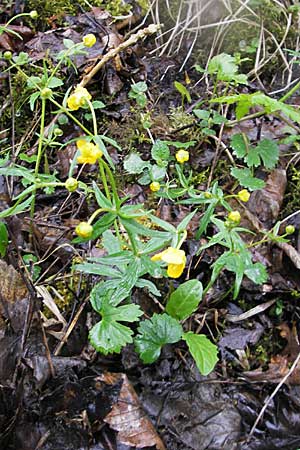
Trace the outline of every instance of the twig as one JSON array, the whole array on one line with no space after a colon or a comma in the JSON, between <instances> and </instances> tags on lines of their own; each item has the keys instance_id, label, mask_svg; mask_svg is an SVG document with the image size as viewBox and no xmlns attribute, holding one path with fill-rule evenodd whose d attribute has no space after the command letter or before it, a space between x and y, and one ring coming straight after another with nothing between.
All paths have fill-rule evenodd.
<instances>
[{"instance_id":1,"label":"twig","mask_svg":"<svg viewBox=\"0 0 300 450\"><path fill-rule=\"evenodd\" d=\"M263 416L266 410L273 399L282 386L286 381L295 369L298 364L300 360L300 353L299 351L298 355L293 364L288 372L282 379L265 403L258 416L249 434L248 439L252 436L259 422Z\"/></svg>"},{"instance_id":2,"label":"twig","mask_svg":"<svg viewBox=\"0 0 300 450\"><path fill-rule=\"evenodd\" d=\"M159 25L152 24L148 26L148 27L138 31L137 33L130 36L127 40L123 42L117 47L112 49L102 57L102 58L88 74L84 76L82 80L79 84L79 86L84 87L87 85L94 76L109 60L113 58L126 48L131 46L137 43L141 39L145 38L146 36L151 35L155 33L160 29Z\"/></svg>"}]
</instances>

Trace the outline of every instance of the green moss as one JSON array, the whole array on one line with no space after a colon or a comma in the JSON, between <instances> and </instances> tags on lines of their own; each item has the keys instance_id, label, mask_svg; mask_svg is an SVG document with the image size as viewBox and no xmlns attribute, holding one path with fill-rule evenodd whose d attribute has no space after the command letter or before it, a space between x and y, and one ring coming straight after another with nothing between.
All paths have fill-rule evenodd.
<instances>
[{"instance_id":1,"label":"green moss","mask_svg":"<svg viewBox=\"0 0 300 450\"><path fill-rule=\"evenodd\" d=\"M116 16L125 15L129 13L132 7L130 4L126 3L122 0L78 0L77 2L73 2L73 0L54 0L50 2L47 0L29 0L28 2L27 11L36 10L39 15L40 23L46 22L46 24L51 17L55 17L57 23L62 23L64 14L75 15L82 12L81 11L80 7L89 12L90 6L97 7L101 7L111 13L111 15ZM140 0L143 5L146 0Z\"/></svg>"}]
</instances>

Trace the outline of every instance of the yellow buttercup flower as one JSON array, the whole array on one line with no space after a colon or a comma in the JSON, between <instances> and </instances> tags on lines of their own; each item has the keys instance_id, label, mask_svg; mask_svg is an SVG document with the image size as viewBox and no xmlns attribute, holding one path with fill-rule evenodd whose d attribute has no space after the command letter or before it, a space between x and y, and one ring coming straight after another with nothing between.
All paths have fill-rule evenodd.
<instances>
[{"instance_id":1,"label":"yellow buttercup flower","mask_svg":"<svg viewBox=\"0 0 300 450\"><path fill-rule=\"evenodd\" d=\"M184 251L169 246L166 250L155 255L150 259L153 261L161 261L166 262L168 266L167 271L168 276L172 278L177 278L181 276L185 267L186 261L186 256Z\"/></svg>"},{"instance_id":2,"label":"yellow buttercup flower","mask_svg":"<svg viewBox=\"0 0 300 450\"><path fill-rule=\"evenodd\" d=\"M249 198L250 198L250 194L248 190L244 189L242 189L242 190L238 192L237 196L240 200L244 202L248 202Z\"/></svg>"},{"instance_id":3,"label":"yellow buttercup flower","mask_svg":"<svg viewBox=\"0 0 300 450\"><path fill-rule=\"evenodd\" d=\"M160 186L161 187L159 182L155 181L153 181L150 185L150 187L149 185L151 191L154 192L156 192L160 190Z\"/></svg>"},{"instance_id":4,"label":"yellow buttercup flower","mask_svg":"<svg viewBox=\"0 0 300 450\"><path fill-rule=\"evenodd\" d=\"M85 106L87 102L88 101L92 99L91 95L86 88L79 86L77 86L74 91L69 97L67 101L67 105L69 109L73 110L77 110L81 107Z\"/></svg>"},{"instance_id":5,"label":"yellow buttercup flower","mask_svg":"<svg viewBox=\"0 0 300 450\"><path fill-rule=\"evenodd\" d=\"M181 149L182 150L177 151L176 155L175 155L177 162L181 163L182 164L187 161L189 160L189 152L185 150Z\"/></svg>"},{"instance_id":6,"label":"yellow buttercup flower","mask_svg":"<svg viewBox=\"0 0 300 450\"><path fill-rule=\"evenodd\" d=\"M83 139L79 139L76 143L77 147L80 152L79 156L77 157L77 161L80 165L85 163L90 164L95 164L98 159L103 155L102 151L99 149L98 145L96 145Z\"/></svg>"},{"instance_id":7,"label":"yellow buttercup flower","mask_svg":"<svg viewBox=\"0 0 300 450\"><path fill-rule=\"evenodd\" d=\"M230 221L238 224L239 223L241 219L241 215L240 215L239 211L231 211L228 215L228 220Z\"/></svg>"},{"instance_id":8,"label":"yellow buttercup flower","mask_svg":"<svg viewBox=\"0 0 300 450\"><path fill-rule=\"evenodd\" d=\"M96 41L96 36L93 34L88 34L83 37L83 42L84 46L89 47L91 47L95 45Z\"/></svg>"},{"instance_id":9,"label":"yellow buttercup flower","mask_svg":"<svg viewBox=\"0 0 300 450\"><path fill-rule=\"evenodd\" d=\"M84 238L88 238L92 236L93 230L93 226L91 225L87 222L80 222L78 226L75 228L75 232L79 237Z\"/></svg>"}]
</instances>

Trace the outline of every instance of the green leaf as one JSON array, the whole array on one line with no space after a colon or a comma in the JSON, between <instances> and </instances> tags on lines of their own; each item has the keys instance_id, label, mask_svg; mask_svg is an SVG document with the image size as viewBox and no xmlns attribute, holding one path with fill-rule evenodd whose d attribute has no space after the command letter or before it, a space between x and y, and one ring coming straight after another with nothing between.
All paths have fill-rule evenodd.
<instances>
[{"instance_id":1,"label":"green leaf","mask_svg":"<svg viewBox=\"0 0 300 450\"><path fill-rule=\"evenodd\" d=\"M90 263L86 262L84 263L75 265L74 269L78 271L80 271L89 274L99 275L109 277L116 277L120 278L122 274L119 270L116 269L106 265L103 265L99 263Z\"/></svg>"},{"instance_id":2,"label":"green leaf","mask_svg":"<svg viewBox=\"0 0 300 450\"><path fill-rule=\"evenodd\" d=\"M112 207L113 207L111 203L106 197L100 190L94 180L93 182L93 188L97 202L100 208L108 209L112 209Z\"/></svg>"},{"instance_id":3,"label":"green leaf","mask_svg":"<svg viewBox=\"0 0 300 450\"><path fill-rule=\"evenodd\" d=\"M277 143L269 139L264 139L259 142L259 143L256 148L256 150L264 165L266 169L271 169L275 167L278 162L279 158L279 149Z\"/></svg>"},{"instance_id":4,"label":"green leaf","mask_svg":"<svg viewBox=\"0 0 300 450\"><path fill-rule=\"evenodd\" d=\"M266 268L263 264L259 263L255 263L250 267L245 270L245 275L251 280L255 283L260 285L261 284L265 283L268 279L268 274Z\"/></svg>"},{"instance_id":5,"label":"green leaf","mask_svg":"<svg viewBox=\"0 0 300 450\"><path fill-rule=\"evenodd\" d=\"M6 225L2 222L0 220L0 256L3 258L5 256L8 244L8 233Z\"/></svg>"},{"instance_id":6,"label":"green leaf","mask_svg":"<svg viewBox=\"0 0 300 450\"><path fill-rule=\"evenodd\" d=\"M177 227L177 231L180 232L185 231L189 223L194 216L196 212L196 210L195 210L190 213L181 221Z\"/></svg>"},{"instance_id":7,"label":"green leaf","mask_svg":"<svg viewBox=\"0 0 300 450\"><path fill-rule=\"evenodd\" d=\"M110 230L107 230L103 233L102 238L102 243L104 247L107 251L109 255L110 255L121 252L121 244L119 240Z\"/></svg>"},{"instance_id":8,"label":"green leaf","mask_svg":"<svg viewBox=\"0 0 300 450\"><path fill-rule=\"evenodd\" d=\"M147 169L150 165L148 161L144 161L137 153L132 153L126 157L124 161L124 168L128 174L141 174L146 167Z\"/></svg>"},{"instance_id":9,"label":"green leaf","mask_svg":"<svg viewBox=\"0 0 300 450\"><path fill-rule=\"evenodd\" d=\"M214 368L218 360L217 354L218 350L217 346L212 343L205 335L197 335L191 332L183 333L183 338L186 342L190 351L190 352L196 363L197 367L202 375L208 375Z\"/></svg>"},{"instance_id":10,"label":"green leaf","mask_svg":"<svg viewBox=\"0 0 300 450\"><path fill-rule=\"evenodd\" d=\"M131 85L131 89L134 93L138 94L146 92L148 89L147 84L145 82L141 81L142 82L135 83Z\"/></svg>"},{"instance_id":11,"label":"green leaf","mask_svg":"<svg viewBox=\"0 0 300 450\"><path fill-rule=\"evenodd\" d=\"M0 213L0 218L9 217L7 216L16 215L25 212L30 206L35 196L36 195L31 195L30 197L23 202L19 203L20 199L11 207L1 212Z\"/></svg>"},{"instance_id":12,"label":"green leaf","mask_svg":"<svg viewBox=\"0 0 300 450\"><path fill-rule=\"evenodd\" d=\"M93 137L94 141L99 147L106 159L112 169L114 170L115 168L114 164L106 147L103 141L104 141L103 136L99 135Z\"/></svg>"},{"instance_id":13,"label":"green leaf","mask_svg":"<svg viewBox=\"0 0 300 450\"><path fill-rule=\"evenodd\" d=\"M160 355L161 349L163 345L178 342L181 338L182 332L182 328L177 320L165 314L154 314L151 319L141 322L138 329L138 334L134 340L136 351L139 353L140 357L144 363L153 363Z\"/></svg>"},{"instance_id":14,"label":"green leaf","mask_svg":"<svg viewBox=\"0 0 300 450\"><path fill-rule=\"evenodd\" d=\"M99 322L90 330L89 335L89 339L92 345L97 351L106 355L112 353L119 353L124 346L133 342L132 336L134 332L128 327L116 322L104 319Z\"/></svg>"},{"instance_id":15,"label":"green leaf","mask_svg":"<svg viewBox=\"0 0 300 450\"><path fill-rule=\"evenodd\" d=\"M239 181L240 185L252 191L264 188L265 184L265 182L264 181L252 176L251 170L248 168L242 168L244 169L236 168L232 168L231 171L231 175L237 179Z\"/></svg>"},{"instance_id":16,"label":"green leaf","mask_svg":"<svg viewBox=\"0 0 300 450\"><path fill-rule=\"evenodd\" d=\"M65 83L62 80L56 77L52 77L47 83L47 87L50 88L55 88L63 85Z\"/></svg>"},{"instance_id":17,"label":"green leaf","mask_svg":"<svg viewBox=\"0 0 300 450\"><path fill-rule=\"evenodd\" d=\"M213 57L209 62L207 70L210 75L217 75L217 79L221 81L232 81L235 77L238 70L238 65L237 65L234 57L225 53L221 53Z\"/></svg>"},{"instance_id":18,"label":"green leaf","mask_svg":"<svg viewBox=\"0 0 300 450\"><path fill-rule=\"evenodd\" d=\"M101 101L97 100L96 100L92 102L93 107L96 111L96 109L101 109L105 108L106 105Z\"/></svg>"},{"instance_id":19,"label":"green leaf","mask_svg":"<svg viewBox=\"0 0 300 450\"><path fill-rule=\"evenodd\" d=\"M190 104L191 102L191 97L189 92L185 86L181 83L175 80L174 85L177 90L182 96L184 99L185 97Z\"/></svg>"},{"instance_id":20,"label":"green leaf","mask_svg":"<svg viewBox=\"0 0 300 450\"><path fill-rule=\"evenodd\" d=\"M168 160L170 155L170 151L168 146L165 142L158 139L159 140L156 140L152 147L151 151L151 155L153 159L157 161L162 160Z\"/></svg>"},{"instance_id":21,"label":"green leaf","mask_svg":"<svg viewBox=\"0 0 300 450\"><path fill-rule=\"evenodd\" d=\"M199 119L204 120L208 120L210 116L210 111L201 109L194 109L193 112L195 116Z\"/></svg>"},{"instance_id":22,"label":"green leaf","mask_svg":"<svg viewBox=\"0 0 300 450\"><path fill-rule=\"evenodd\" d=\"M30 108L32 112L34 110L34 106L37 99L40 95L40 94L39 90L38 92L34 92L34 93L30 95L29 102Z\"/></svg>"},{"instance_id":23,"label":"green leaf","mask_svg":"<svg viewBox=\"0 0 300 450\"><path fill-rule=\"evenodd\" d=\"M179 320L183 320L187 318L197 309L202 298L203 289L201 281L195 280L189 280L180 285L171 295L167 303L166 308L166 312L171 316Z\"/></svg>"},{"instance_id":24,"label":"green leaf","mask_svg":"<svg viewBox=\"0 0 300 450\"><path fill-rule=\"evenodd\" d=\"M233 153L239 158L241 159L245 157L247 155L249 146L249 140L247 136L244 134L240 133L232 136L230 144L234 151Z\"/></svg>"},{"instance_id":25,"label":"green leaf","mask_svg":"<svg viewBox=\"0 0 300 450\"><path fill-rule=\"evenodd\" d=\"M136 287L141 288L146 288L149 292L155 296L160 297L161 295L160 291L156 288L155 284L149 280L147 280L143 278L139 278L135 284Z\"/></svg>"}]
</instances>

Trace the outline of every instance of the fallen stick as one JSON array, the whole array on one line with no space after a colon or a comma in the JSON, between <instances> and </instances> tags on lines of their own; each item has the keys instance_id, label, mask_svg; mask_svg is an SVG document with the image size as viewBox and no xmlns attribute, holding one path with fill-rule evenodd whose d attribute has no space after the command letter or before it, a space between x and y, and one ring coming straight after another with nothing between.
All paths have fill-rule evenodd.
<instances>
[{"instance_id":1,"label":"fallen stick","mask_svg":"<svg viewBox=\"0 0 300 450\"><path fill-rule=\"evenodd\" d=\"M148 27L138 31L137 33L130 36L127 40L123 42L117 47L112 49L105 54L102 58L87 75L84 76L82 80L79 84L80 87L85 87L99 70L111 59L118 55L121 52L128 47L132 46L140 40L147 36L155 33L159 30L160 26L158 25L152 24L148 26Z\"/></svg>"}]
</instances>

